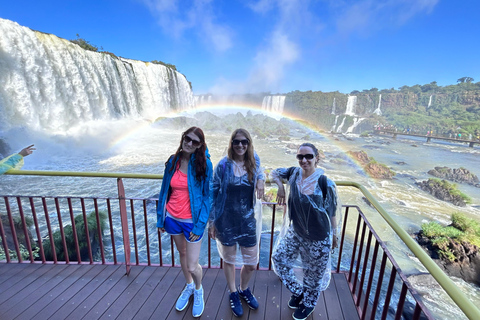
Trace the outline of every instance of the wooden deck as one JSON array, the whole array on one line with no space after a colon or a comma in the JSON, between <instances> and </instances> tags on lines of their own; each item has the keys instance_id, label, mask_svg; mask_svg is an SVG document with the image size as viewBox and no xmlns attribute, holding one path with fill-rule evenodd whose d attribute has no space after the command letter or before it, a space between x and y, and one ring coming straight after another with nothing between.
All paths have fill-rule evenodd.
<instances>
[{"instance_id":1,"label":"wooden deck","mask_svg":"<svg viewBox=\"0 0 480 320\"><path fill-rule=\"evenodd\" d=\"M192 319L191 302L187 309L181 312L176 311L174 307L176 299L183 288L185 282L180 267L155 267L133 266L129 276L125 276L125 267L120 265L54 265L6 263L0 263L0 320L17 319ZM290 294L272 271L257 271L251 282L252 291L259 301L260 306L258 310L250 310L243 301L244 313L243 319L292 319L292 311L286 306ZM344 319L351 320L359 318L344 274L333 274L332 280L328 289L322 293L316 308L310 319ZM205 293L205 310L201 319L242 319L234 317L230 309L225 278L222 269L204 269L203 285Z\"/></svg>"}]
</instances>

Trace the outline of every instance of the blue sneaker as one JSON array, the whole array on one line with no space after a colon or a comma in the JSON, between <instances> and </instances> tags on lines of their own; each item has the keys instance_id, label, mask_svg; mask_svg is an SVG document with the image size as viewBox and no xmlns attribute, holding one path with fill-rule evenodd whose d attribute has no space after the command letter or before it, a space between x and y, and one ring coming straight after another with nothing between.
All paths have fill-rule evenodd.
<instances>
[{"instance_id":1,"label":"blue sneaker","mask_svg":"<svg viewBox=\"0 0 480 320\"><path fill-rule=\"evenodd\" d=\"M204 293L203 286L198 290L194 290L194 302L192 310L192 313L193 317L200 317L202 314L204 310Z\"/></svg>"},{"instance_id":2,"label":"blue sneaker","mask_svg":"<svg viewBox=\"0 0 480 320\"><path fill-rule=\"evenodd\" d=\"M243 314L243 308L240 299L239 293L237 292L233 292L231 293L230 294L230 303L233 314L237 317L241 317Z\"/></svg>"},{"instance_id":3,"label":"blue sneaker","mask_svg":"<svg viewBox=\"0 0 480 320\"><path fill-rule=\"evenodd\" d=\"M176 305L176 310L181 311L183 311L188 305L190 297L194 292L195 287L193 283L189 284L187 284L181 294L177 300Z\"/></svg>"},{"instance_id":4,"label":"blue sneaker","mask_svg":"<svg viewBox=\"0 0 480 320\"><path fill-rule=\"evenodd\" d=\"M293 315L293 319L298 320L302 320L306 319L313 313L314 309L314 307L306 307L302 302L297 309L295 311Z\"/></svg>"},{"instance_id":5,"label":"blue sneaker","mask_svg":"<svg viewBox=\"0 0 480 320\"><path fill-rule=\"evenodd\" d=\"M249 307L254 310L258 308L259 306L258 302L254 296L251 292L249 287L242 291L239 286L237 290L238 292L240 297L242 297L246 302Z\"/></svg>"},{"instance_id":6,"label":"blue sneaker","mask_svg":"<svg viewBox=\"0 0 480 320\"><path fill-rule=\"evenodd\" d=\"M288 307L292 309L298 309L300 304L303 299L303 293L299 296L292 295L288 303Z\"/></svg>"}]
</instances>

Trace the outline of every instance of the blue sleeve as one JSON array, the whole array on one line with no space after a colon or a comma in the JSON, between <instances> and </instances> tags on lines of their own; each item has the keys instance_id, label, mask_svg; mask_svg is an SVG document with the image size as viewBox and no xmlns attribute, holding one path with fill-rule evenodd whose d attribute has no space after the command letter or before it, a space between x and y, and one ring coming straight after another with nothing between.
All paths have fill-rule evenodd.
<instances>
[{"instance_id":1,"label":"blue sleeve","mask_svg":"<svg viewBox=\"0 0 480 320\"><path fill-rule=\"evenodd\" d=\"M199 235L203 234L206 225L209 218L210 208L210 186L212 178L213 172L213 167L211 161L207 157L207 167L206 176L202 183L202 203L199 218L197 223L192 230L193 234Z\"/></svg>"},{"instance_id":2,"label":"blue sleeve","mask_svg":"<svg viewBox=\"0 0 480 320\"><path fill-rule=\"evenodd\" d=\"M254 154L256 165L256 170L257 180L265 180L265 177L263 168L261 167L261 163L260 158L256 152Z\"/></svg>"}]
</instances>

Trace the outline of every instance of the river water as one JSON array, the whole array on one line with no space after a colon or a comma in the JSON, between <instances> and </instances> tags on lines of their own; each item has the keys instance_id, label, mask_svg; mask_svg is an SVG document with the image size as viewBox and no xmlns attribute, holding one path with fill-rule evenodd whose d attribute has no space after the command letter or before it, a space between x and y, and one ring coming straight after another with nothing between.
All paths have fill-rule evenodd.
<instances>
[{"instance_id":1,"label":"river water","mask_svg":"<svg viewBox=\"0 0 480 320\"><path fill-rule=\"evenodd\" d=\"M413 233L419 230L421 224L434 220L448 225L452 212L461 212L480 221L480 189L460 183L458 188L472 198L472 204L462 209L437 199L415 187L415 182L429 178L427 171L437 166L447 166L453 168L463 167L480 177L480 148L457 144L432 142L427 144L423 139L412 137L398 137L396 141L389 137L373 136L364 138L326 133L317 133L299 124L291 128L290 141L282 141L275 137L254 140L254 145L265 169L297 165L294 149L287 148L287 144L301 144L305 136L320 149L324 151L325 159L321 164L331 179L355 181L364 185L407 232ZM26 159L25 170L85 171L90 172L163 173L163 164L179 145L180 133L187 128L166 128L159 123L153 124L142 120L134 121L119 121L86 123L63 134L33 133L26 131L10 132L9 143L21 147L34 142L38 150ZM12 176L2 176L1 194L24 195L116 196L116 182L75 178L52 178ZM404 272L409 275L425 271L373 209L369 208L362 199L362 194L352 188L339 188L341 200L344 204L358 204L367 215L382 239L386 241ZM337 156L349 150L365 150L369 156L393 169L397 174L393 180L379 180L370 178L354 161L340 161ZM424 297L429 308L434 310L436 318L442 319L461 318L445 294L427 284L418 283L416 288ZM224 154L230 133L222 131L206 131L206 139L214 166ZM127 197L153 197L159 192L160 184L142 180L125 183ZM476 305L480 305L480 289L459 279L452 279Z\"/></svg>"}]
</instances>

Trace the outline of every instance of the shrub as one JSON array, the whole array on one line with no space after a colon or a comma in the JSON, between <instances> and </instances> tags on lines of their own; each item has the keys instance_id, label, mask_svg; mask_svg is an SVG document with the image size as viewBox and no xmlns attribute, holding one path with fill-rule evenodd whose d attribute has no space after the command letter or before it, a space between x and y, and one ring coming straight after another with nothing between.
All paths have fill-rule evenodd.
<instances>
[{"instance_id":1,"label":"shrub","mask_svg":"<svg viewBox=\"0 0 480 320\"><path fill-rule=\"evenodd\" d=\"M88 246L84 223L83 214L79 214L74 218L81 258L82 261L89 259L88 250ZM100 241L99 237L95 211L88 213L87 216L87 223L92 251L94 255L100 251L98 246ZM72 225L66 225L64 229L65 238L69 260L78 260L73 232ZM66 261L60 230L58 230L53 233L53 239L57 260L62 261ZM46 260L53 260L53 253L51 248L50 239L45 239L43 242L43 247L45 254ZM107 213L103 211L98 211L102 236L106 225Z\"/></svg>"}]
</instances>

